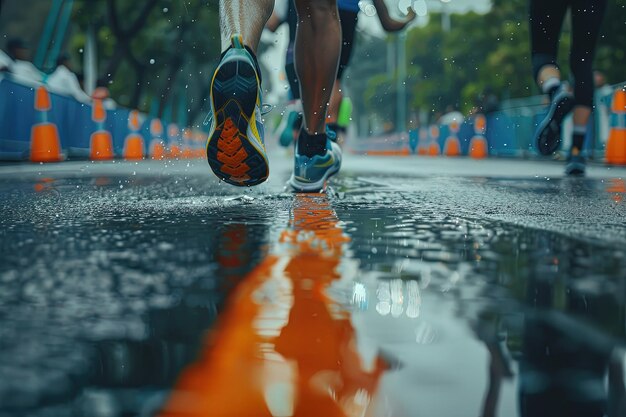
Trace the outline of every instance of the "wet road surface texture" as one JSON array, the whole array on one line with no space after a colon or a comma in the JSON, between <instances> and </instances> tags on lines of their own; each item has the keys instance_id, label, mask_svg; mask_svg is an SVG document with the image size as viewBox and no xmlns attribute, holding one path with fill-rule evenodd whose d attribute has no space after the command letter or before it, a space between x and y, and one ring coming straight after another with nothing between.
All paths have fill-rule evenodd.
<instances>
[{"instance_id":1,"label":"wet road surface texture","mask_svg":"<svg viewBox=\"0 0 626 417\"><path fill-rule=\"evenodd\" d=\"M562 179L560 164L530 162L351 157L326 194L294 195L283 188L290 171L288 158L275 157L270 183L247 191L218 183L203 161L181 162L101 163L78 162L49 165L5 165L0 168L0 417L9 416L462 416L623 416L626 273L626 170L594 167L586 179Z\"/></svg>"}]
</instances>

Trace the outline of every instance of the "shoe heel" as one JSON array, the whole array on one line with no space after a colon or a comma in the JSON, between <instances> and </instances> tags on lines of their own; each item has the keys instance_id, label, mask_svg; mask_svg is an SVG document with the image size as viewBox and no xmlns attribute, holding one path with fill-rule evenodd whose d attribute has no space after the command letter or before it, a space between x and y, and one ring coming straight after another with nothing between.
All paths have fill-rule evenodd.
<instances>
[{"instance_id":1,"label":"shoe heel","mask_svg":"<svg viewBox=\"0 0 626 417\"><path fill-rule=\"evenodd\" d=\"M216 128L212 133L207 144L207 158L213 172L221 179L232 185L243 186L256 185L266 180L268 176L268 163L261 146L256 145L256 138L248 138L248 129L251 123L257 123L258 130L258 121L252 122L257 104L259 89L259 83L255 69L246 57L239 55L235 49L232 56L227 56L215 75L213 82L212 97Z\"/></svg>"},{"instance_id":2,"label":"shoe heel","mask_svg":"<svg viewBox=\"0 0 626 417\"><path fill-rule=\"evenodd\" d=\"M255 70L249 63L238 59L224 63L215 75L214 82L213 96L214 108L219 109L223 108L229 101L235 100L249 119L252 115L255 109L258 93L258 83Z\"/></svg>"}]
</instances>

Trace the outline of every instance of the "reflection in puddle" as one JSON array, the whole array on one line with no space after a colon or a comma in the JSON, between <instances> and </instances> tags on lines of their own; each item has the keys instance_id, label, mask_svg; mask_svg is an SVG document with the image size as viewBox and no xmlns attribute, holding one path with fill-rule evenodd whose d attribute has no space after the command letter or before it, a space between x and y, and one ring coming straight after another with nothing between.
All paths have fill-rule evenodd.
<instances>
[{"instance_id":1,"label":"reflection in puddle","mask_svg":"<svg viewBox=\"0 0 626 417\"><path fill-rule=\"evenodd\" d=\"M52 178L44 177L46 178L42 178L36 182L33 186L34 191L38 193L40 193L46 191L53 190L54 188L54 184L53 184L55 180Z\"/></svg>"},{"instance_id":2,"label":"reflection in puddle","mask_svg":"<svg viewBox=\"0 0 626 417\"><path fill-rule=\"evenodd\" d=\"M622 216L602 216L606 239L581 238L571 220L586 221L579 207L593 206L593 213L619 210L613 199L624 195L624 181L538 181L422 179L408 185L404 179L366 181L346 176L335 195L231 195L226 187L203 188L204 178L99 177L11 183L11 192L0 195L11 203L0 219L0 369L4 378L0 378L0 415L64 416L241 415L492 416L594 415L623 416L624 412L623 349L626 327L626 249L610 239L621 236ZM565 216L554 216L557 207L576 196ZM502 213L514 212L517 225L499 220Z\"/></svg>"},{"instance_id":3,"label":"reflection in puddle","mask_svg":"<svg viewBox=\"0 0 626 417\"><path fill-rule=\"evenodd\" d=\"M612 195L613 199L616 203L622 202L626 193L626 182L622 179L611 179L605 190Z\"/></svg>"},{"instance_id":4,"label":"reflection in puddle","mask_svg":"<svg viewBox=\"0 0 626 417\"><path fill-rule=\"evenodd\" d=\"M437 384L447 373L453 357L464 357L460 369L467 373L476 362L483 363L489 372L485 382L475 370L473 384L486 386L484 394L474 393L473 398L484 398L481 406L460 394L470 388L470 383L460 392L463 376L455 374L456 385L446 385L446 392L455 392L455 406L448 409L444 403L432 407L417 389L413 398L398 400L413 411L429 410L424 415L466 415L458 411L479 408L483 416L509 415L534 416L626 416L622 345L624 338L624 298L623 287L626 276L622 251L612 252L592 244L539 230L529 230L501 223L465 219L421 208L417 198L404 196L409 201L387 200L384 208L381 204L386 190L373 190L379 199L360 199L357 194L358 209L368 213L364 218L357 214L357 206L349 198L336 204L338 212L352 232L355 252L363 270L372 270L377 278L377 313L384 316L402 315L404 295L393 297L407 278L417 279L424 319L420 325L440 349L439 356L447 357L448 363L437 370L412 357L399 345L387 348L406 362L395 376L415 388L422 386L408 375ZM456 298L455 312L467 321L488 353L488 362L472 349L449 350L447 340L454 331L446 322L437 323L428 317L433 297L443 304ZM393 405L394 416L403 414ZM619 185L613 184L611 191L620 191ZM392 388L399 389L404 385L397 383Z\"/></svg>"},{"instance_id":5,"label":"reflection in puddle","mask_svg":"<svg viewBox=\"0 0 626 417\"><path fill-rule=\"evenodd\" d=\"M231 296L217 326L211 333L199 360L183 372L170 399L163 409L162 415L214 415L287 416L296 415L361 416L366 414L381 375L387 366L379 356L365 364L357 349L357 342L348 312L328 295L330 285L342 278L338 271L348 239L341 227L325 195L297 195L295 199L289 226L280 235L281 249L264 260L243 280ZM402 304L401 288L396 284L389 300ZM357 289L353 299L360 303ZM394 314L403 307L393 307Z\"/></svg>"}]
</instances>

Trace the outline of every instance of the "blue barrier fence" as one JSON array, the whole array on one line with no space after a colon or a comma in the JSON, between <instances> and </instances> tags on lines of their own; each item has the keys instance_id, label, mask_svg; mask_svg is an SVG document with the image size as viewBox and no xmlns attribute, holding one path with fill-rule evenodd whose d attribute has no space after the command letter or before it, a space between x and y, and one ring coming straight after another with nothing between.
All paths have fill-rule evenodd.
<instances>
[{"instance_id":1,"label":"blue barrier fence","mask_svg":"<svg viewBox=\"0 0 626 417\"><path fill-rule=\"evenodd\" d=\"M0 76L0 160L28 160L30 147L31 128L38 120L38 114L34 109L35 89ZM544 107L536 103L528 106L527 99L520 99L526 103L486 115L486 137L490 156L528 156L536 154L532 140L533 132L544 114ZM51 93L52 108L49 113L49 120L57 126L59 133L62 150L66 158L88 158L90 150L90 136L96 129L96 124L91 120L92 108L71 98ZM349 141L349 146L355 152L416 150L421 132L411 131L406 134L392 134ZM117 158L122 156L125 138L129 134L128 119L130 111L126 109L107 110L107 117L105 128L112 134L114 153ZM604 142L598 139L597 123L591 118L585 147L588 153L600 156L604 154ZM461 153L467 156L471 139L474 135L474 119L470 117L461 124L457 135L461 145ZM152 139L149 127L152 119L144 116L140 131L147 149ZM449 127L443 125L438 127L440 133L437 139L440 149L444 149L446 139L449 135ZM161 138L166 146L175 144L184 145L181 133L173 138L164 133ZM606 97L596 98L597 103L607 104ZM433 140L424 132L421 136ZM197 140L194 147L202 147ZM165 132L169 130L165 125Z\"/></svg>"},{"instance_id":2,"label":"blue barrier fence","mask_svg":"<svg viewBox=\"0 0 626 417\"><path fill-rule=\"evenodd\" d=\"M511 100L503 104L503 109L486 115L486 131L485 135L488 145L489 155L504 157L530 157L538 155L535 145L532 141L535 130L545 115L546 109L543 96L537 96ZM588 155L603 159L608 133L610 107L612 92L623 85L615 85L607 92L596 91L596 109L590 119L585 142L585 150ZM417 152L419 146L428 146L435 139L430 134L430 127L424 127L420 131L416 130L411 131L399 141L395 133L371 137L354 139L350 144L353 150L360 153L367 152L368 149L381 150L384 146L389 151L398 151L402 148L407 148L413 152ZM461 154L468 155L470 142L474 135L474 117L469 117L460 126L457 136L461 145ZM448 125L438 125L439 134L436 139L440 149L444 149L446 139L451 133ZM563 131L564 149L568 149L569 136L565 125Z\"/></svg>"},{"instance_id":3,"label":"blue barrier fence","mask_svg":"<svg viewBox=\"0 0 626 417\"><path fill-rule=\"evenodd\" d=\"M35 88L23 85L6 78L0 78L0 160L29 160L31 130L32 126L38 122L38 113L34 110L35 94ZM51 103L51 109L48 113L48 120L57 126L62 150L66 158L89 158L91 134L96 130L96 123L92 121L92 106L81 103L72 98L50 93ZM114 153L117 158L122 156L125 140L130 131L128 124L130 110L126 109L107 110L105 129L111 133L113 142ZM152 119L144 116L139 135L144 137L144 142L147 148L152 138L150 134L150 124ZM182 137L168 138L165 133L162 138L166 146L176 142L182 143Z\"/></svg>"}]
</instances>

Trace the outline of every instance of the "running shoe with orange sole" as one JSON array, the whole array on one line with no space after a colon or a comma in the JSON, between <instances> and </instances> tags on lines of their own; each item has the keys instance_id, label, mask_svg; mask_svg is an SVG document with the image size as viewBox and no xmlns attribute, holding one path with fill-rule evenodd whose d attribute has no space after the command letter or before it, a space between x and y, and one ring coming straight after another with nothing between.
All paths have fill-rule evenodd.
<instances>
[{"instance_id":1,"label":"running shoe with orange sole","mask_svg":"<svg viewBox=\"0 0 626 417\"><path fill-rule=\"evenodd\" d=\"M207 145L207 157L209 165L217 177L230 184L237 186L254 186L265 181L269 174L269 166L264 143L264 130L261 113L262 102L261 97L260 78L251 54L246 50L241 35L234 35L231 39L232 47L226 52L214 74L212 81L210 99L212 120Z\"/></svg>"}]
</instances>

